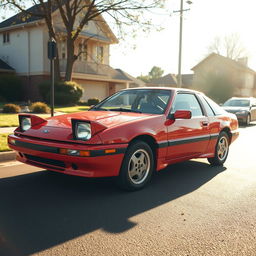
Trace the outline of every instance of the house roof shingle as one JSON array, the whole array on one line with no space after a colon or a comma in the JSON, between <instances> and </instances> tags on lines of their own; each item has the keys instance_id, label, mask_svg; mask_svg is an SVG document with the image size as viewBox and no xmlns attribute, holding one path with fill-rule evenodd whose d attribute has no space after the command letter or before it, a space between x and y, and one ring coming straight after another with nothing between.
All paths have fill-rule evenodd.
<instances>
[{"instance_id":1,"label":"house roof shingle","mask_svg":"<svg viewBox=\"0 0 256 256\"><path fill-rule=\"evenodd\" d=\"M0 23L0 28L3 28L16 25L27 23L29 23L43 19L42 17L32 16L24 12L20 12L15 15ZM40 9L40 5L38 4L27 9L27 11L33 13L37 13L42 14L42 12ZM54 11L56 10L56 6L53 10Z\"/></svg>"},{"instance_id":2,"label":"house roof shingle","mask_svg":"<svg viewBox=\"0 0 256 256\"><path fill-rule=\"evenodd\" d=\"M139 79L136 78L132 76L124 71L120 69L116 69L116 71L117 71L123 76L121 77L125 77L131 81L133 82L131 84L130 82L130 87L144 87L145 85L145 83Z\"/></svg>"},{"instance_id":3,"label":"house roof shingle","mask_svg":"<svg viewBox=\"0 0 256 256\"><path fill-rule=\"evenodd\" d=\"M175 75L173 74L168 74L164 76L156 79L154 79L149 83L151 84L166 85L177 85L177 80Z\"/></svg>"},{"instance_id":4,"label":"house roof shingle","mask_svg":"<svg viewBox=\"0 0 256 256\"><path fill-rule=\"evenodd\" d=\"M247 66L243 64L238 61L223 56L215 53L211 53L210 55L205 58L192 68L191 70L193 70L202 65L204 62L213 57L217 57L221 59L222 61L228 65L232 65L234 67L238 69L242 69L248 72L252 72L254 73L256 72Z\"/></svg>"},{"instance_id":5,"label":"house roof shingle","mask_svg":"<svg viewBox=\"0 0 256 256\"><path fill-rule=\"evenodd\" d=\"M116 80L121 80L126 82L130 82L132 80L127 77L127 76L115 69L108 65L104 64L92 63L88 62L86 65L86 69L84 71L85 74L101 76L107 79Z\"/></svg>"}]
</instances>

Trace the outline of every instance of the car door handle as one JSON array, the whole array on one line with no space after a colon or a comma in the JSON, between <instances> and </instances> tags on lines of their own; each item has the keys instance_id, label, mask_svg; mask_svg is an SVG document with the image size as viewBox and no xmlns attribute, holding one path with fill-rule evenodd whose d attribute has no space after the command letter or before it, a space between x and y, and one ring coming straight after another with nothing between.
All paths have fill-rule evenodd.
<instances>
[{"instance_id":1,"label":"car door handle","mask_svg":"<svg viewBox=\"0 0 256 256\"><path fill-rule=\"evenodd\" d=\"M201 124L203 126L208 126L209 124L209 122L207 121L202 121Z\"/></svg>"}]
</instances>

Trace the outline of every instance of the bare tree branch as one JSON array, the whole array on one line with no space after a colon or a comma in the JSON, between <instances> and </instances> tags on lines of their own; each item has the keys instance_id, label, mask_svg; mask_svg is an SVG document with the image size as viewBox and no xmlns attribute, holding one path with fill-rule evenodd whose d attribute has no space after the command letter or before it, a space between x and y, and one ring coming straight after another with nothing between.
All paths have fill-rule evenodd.
<instances>
[{"instance_id":1,"label":"bare tree branch","mask_svg":"<svg viewBox=\"0 0 256 256\"><path fill-rule=\"evenodd\" d=\"M208 48L208 52L210 53L214 52L221 55L225 56L234 60L236 60L242 57L248 56L248 53L242 43L240 38L238 34L231 34L224 37L225 38L220 37L216 37Z\"/></svg>"}]
</instances>

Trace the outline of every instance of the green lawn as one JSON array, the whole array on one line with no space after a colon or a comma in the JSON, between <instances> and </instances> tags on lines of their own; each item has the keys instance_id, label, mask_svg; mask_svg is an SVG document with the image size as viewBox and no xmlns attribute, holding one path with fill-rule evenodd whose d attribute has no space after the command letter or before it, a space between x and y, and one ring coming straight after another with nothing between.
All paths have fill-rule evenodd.
<instances>
[{"instance_id":1,"label":"green lawn","mask_svg":"<svg viewBox=\"0 0 256 256\"><path fill-rule=\"evenodd\" d=\"M1 113L0 116L0 127L17 127L18 125L18 115L16 114L5 114Z\"/></svg>"},{"instance_id":2,"label":"green lawn","mask_svg":"<svg viewBox=\"0 0 256 256\"><path fill-rule=\"evenodd\" d=\"M19 125L18 120L18 114L8 114L0 113L0 127L16 127ZM71 107L59 107L55 108L55 112L72 113L77 112L86 111L90 108L87 106L73 106ZM38 116L45 118L50 117L50 114L38 114Z\"/></svg>"},{"instance_id":3,"label":"green lawn","mask_svg":"<svg viewBox=\"0 0 256 256\"><path fill-rule=\"evenodd\" d=\"M8 134L0 134L0 152L6 151L10 151L12 150L8 147L7 142L7 138Z\"/></svg>"},{"instance_id":4,"label":"green lawn","mask_svg":"<svg viewBox=\"0 0 256 256\"><path fill-rule=\"evenodd\" d=\"M8 114L0 113L0 127L17 127L19 124L18 118L18 114ZM37 116L40 116L44 118L51 116L48 114L40 114Z\"/></svg>"},{"instance_id":5,"label":"green lawn","mask_svg":"<svg viewBox=\"0 0 256 256\"><path fill-rule=\"evenodd\" d=\"M59 112L68 113L72 113L77 112L86 111L91 107L87 106L73 106L71 107L59 107L55 108L55 111Z\"/></svg>"}]
</instances>

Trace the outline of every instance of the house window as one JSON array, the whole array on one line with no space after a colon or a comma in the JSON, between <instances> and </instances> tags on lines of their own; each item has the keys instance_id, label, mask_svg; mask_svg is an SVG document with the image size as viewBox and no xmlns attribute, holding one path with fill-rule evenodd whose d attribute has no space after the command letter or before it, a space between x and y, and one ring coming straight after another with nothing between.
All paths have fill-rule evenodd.
<instances>
[{"instance_id":1,"label":"house window","mask_svg":"<svg viewBox=\"0 0 256 256\"><path fill-rule=\"evenodd\" d=\"M97 49L97 60L99 63L103 63L104 59L104 50L103 46L98 46Z\"/></svg>"},{"instance_id":2,"label":"house window","mask_svg":"<svg viewBox=\"0 0 256 256\"><path fill-rule=\"evenodd\" d=\"M3 41L4 45L5 43L9 43L10 41L10 36L9 32L5 32L4 34L3 32Z\"/></svg>"},{"instance_id":3,"label":"house window","mask_svg":"<svg viewBox=\"0 0 256 256\"><path fill-rule=\"evenodd\" d=\"M88 49L87 44L84 44L80 43L79 46L79 54L78 52L79 56L79 61L87 61L88 55Z\"/></svg>"}]
</instances>

